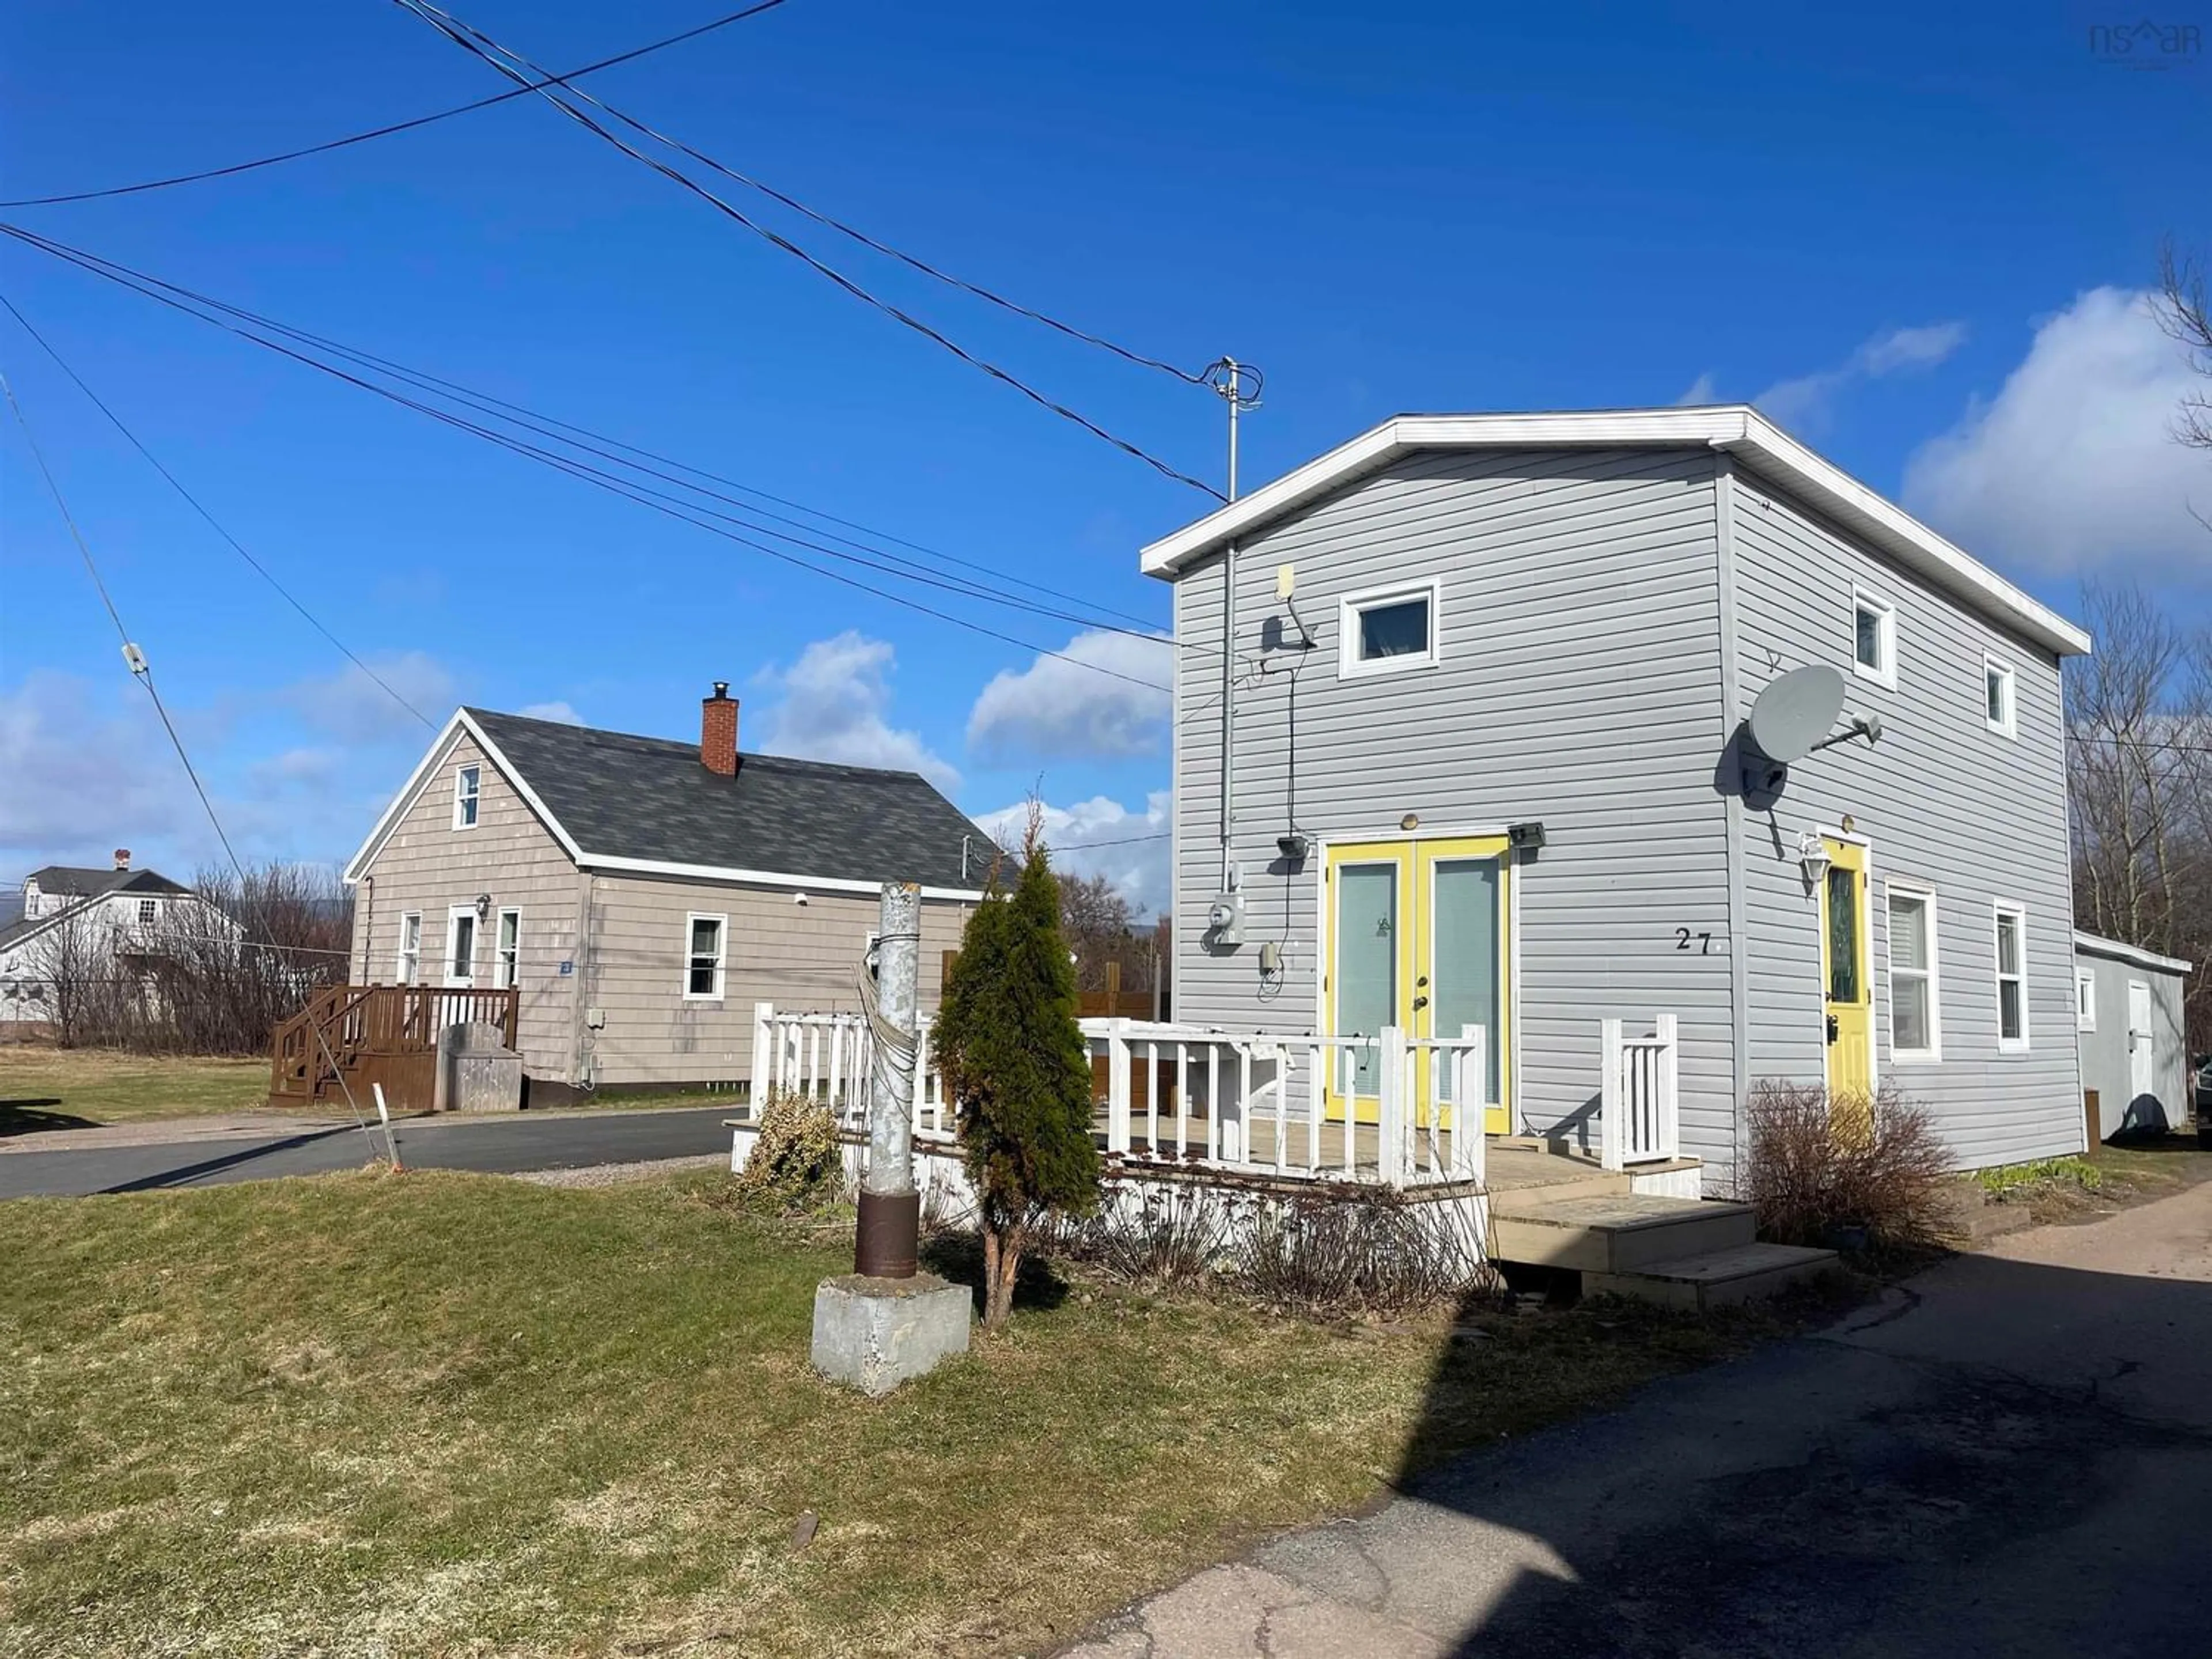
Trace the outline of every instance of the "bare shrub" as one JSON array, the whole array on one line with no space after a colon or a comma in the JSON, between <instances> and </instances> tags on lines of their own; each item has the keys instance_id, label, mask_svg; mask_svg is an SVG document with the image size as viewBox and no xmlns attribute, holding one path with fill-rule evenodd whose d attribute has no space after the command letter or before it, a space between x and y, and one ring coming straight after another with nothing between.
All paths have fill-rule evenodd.
<instances>
[{"instance_id":1,"label":"bare shrub","mask_svg":"<svg viewBox=\"0 0 2212 1659\"><path fill-rule=\"evenodd\" d=\"M1502 1282L1485 1256L1474 1224L1456 1204L1419 1202L1392 1188L1345 1185L1254 1202L1237 1257L1236 1272L1244 1288L1267 1304L1304 1312L1401 1311L1480 1290L1495 1291Z\"/></svg>"},{"instance_id":2,"label":"bare shrub","mask_svg":"<svg viewBox=\"0 0 2212 1659\"><path fill-rule=\"evenodd\" d=\"M1064 1223L1048 1247L1131 1284L1188 1289L1209 1282L1232 1263L1231 1241L1238 1206L1225 1193L1206 1187L1109 1181L1105 1183L1100 1209L1093 1215Z\"/></svg>"},{"instance_id":3,"label":"bare shrub","mask_svg":"<svg viewBox=\"0 0 2212 1659\"><path fill-rule=\"evenodd\" d=\"M844 1185L842 1138L835 1117L824 1103L793 1090L771 1091L760 1115L760 1128L750 1157L732 1182L740 1199L750 1206L787 1215L806 1214L842 1195Z\"/></svg>"},{"instance_id":4,"label":"bare shrub","mask_svg":"<svg viewBox=\"0 0 2212 1659\"><path fill-rule=\"evenodd\" d=\"M1773 1243L1805 1246L1826 1246L1850 1230L1863 1229L1871 1251L1936 1249L1954 1242L1955 1183L1949 1156L1925 1110L1888 1084L1875 1097L1834 1098L1822 1087L1767 1080L1755 1086L1747 1106L1750 1141L1746 1199L1756 1206L1761 1235Z\"/></svg>"}]
</instances>

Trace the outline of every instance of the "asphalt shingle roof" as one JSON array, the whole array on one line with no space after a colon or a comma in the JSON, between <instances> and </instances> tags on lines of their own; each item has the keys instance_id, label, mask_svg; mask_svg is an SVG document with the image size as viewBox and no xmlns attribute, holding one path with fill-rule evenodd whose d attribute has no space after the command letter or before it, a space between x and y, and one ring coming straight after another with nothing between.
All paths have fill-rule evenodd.
<instances>
[{"instance_id":1,"label":"asphalt shingle roof","mask_svg":"<svg viewBox=\"0 0 2212 1659\"><path fill-rule=\"evenodd\" d=\"M466 710L586 854L758 871L796 877L873 882L901 878L934 887L971 889L981 886L994 850L991 840L919 774L745 753L733 778L705 768L696 743L642 737L472 708Z\"/></svg>"},{"instance_id":2,"label":"asphalt shingle roof","mask_svg":"<svg viewBox=\"0 0 2212 1659\"><path fill-rule=\"evenodd\" d=\"M26 878L26 884L35 881L44 893L92 896L122 890L153 895L184 894L191 890L153 871L54 866L32 872Z\"/></svg>"}]
</instances>

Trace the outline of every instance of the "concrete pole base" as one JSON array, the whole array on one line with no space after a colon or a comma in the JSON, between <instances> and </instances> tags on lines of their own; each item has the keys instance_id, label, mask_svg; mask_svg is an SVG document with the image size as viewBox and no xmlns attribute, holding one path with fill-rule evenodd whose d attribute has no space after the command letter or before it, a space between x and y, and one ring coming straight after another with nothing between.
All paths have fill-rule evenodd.
<instances>
[{"instance_id":1,"label":"concrete pole base","mask_svg":"<svg viewBox=\"0 0 2212 1659\"><path fill-rule=\"evenodd\" d=\"M822 1376L875 1397L884 1395L969 1348L972 1303L969 1291L925 1273L894 1280L854 1274L826 1279L817 1288L813 1320L811 1364Z\"/></svg>"}]
</instances>

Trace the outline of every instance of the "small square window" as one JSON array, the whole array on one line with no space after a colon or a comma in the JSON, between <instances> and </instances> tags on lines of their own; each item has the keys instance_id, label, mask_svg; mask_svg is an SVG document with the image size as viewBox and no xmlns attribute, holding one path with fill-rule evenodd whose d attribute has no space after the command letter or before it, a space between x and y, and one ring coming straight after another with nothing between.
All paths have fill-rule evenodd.
<instances>
[{"instance_id":1,"label":"small square window","mask_svg":"<svg viewBox=\"0 0 2212 1659\"><path fill-rule=\"evenodd\" d=\"M1894 607L1863 590L1853 588L1853 633L1854 671L1858 676L1893 689L1897 683L1895 614Z\"/></svg>"},{"instance_id":2,"label":"small square window","mask_svg":"<svg viewBox=\"0 0 2212 1659\"><path fill-rule=\"evenodd\" d=\"M456 830L474 828L478 821L481 775L480 766L471 764L457 768L455 784L453 826Z\"/></svg>"},{"instance_id":3,"label":"small square window","mask_svg":"<svg viewBox=\"0 0 2212 1659\"><path fill-rule=\"evenodd\" d=\"M2094 1032L2096 1029L2096 982L2094 972L2087 969L2076 969L2076 1009L2077 1030L2085 1032Z\"/></svg>"},{"instance_id":4,"label":"small square window","mask_svg":"<svg viewBox=\"0 0 2212 1659\"><path fill-rule=\"evenodd\" d=\"M1341 604L1340 671L1347 676L1396 672L1433 665L1438 659L1437 587L1433 582L1410 587L1347 596Z\"/></svg>"},{"instance_id":5,"label":"small square window","mask_svg":"<svg viewBox=\"0 0 2212 1659\"><path fill-rule=\"evenodd\" d=\"M2015 678L2013 667L1994 658L1984 658L1984 706L1986 724L1990 730L2008 737L2016 736Z\"/></svg>"},{"instance_id":6,"label":"small square window","mask_svg":"<svg viewBox=\"0 0 2212 1659\"><path fill-rule=\"evenodd\" d=\"M156 919L158 913L158 905L156 901L150 899L142 899L137 904L137 921L142 926L152 925Z\"/></svg>"}]
</instances>

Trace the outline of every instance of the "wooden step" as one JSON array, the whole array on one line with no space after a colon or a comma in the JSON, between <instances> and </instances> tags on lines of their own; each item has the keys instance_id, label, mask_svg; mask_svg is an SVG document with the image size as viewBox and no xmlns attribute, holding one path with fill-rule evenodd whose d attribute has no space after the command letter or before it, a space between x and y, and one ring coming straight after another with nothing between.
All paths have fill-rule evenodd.
<instances>
[{"instance_id":1,"label":"wooden step","mask_svg":"<svg viewBox=\"0 0 2212 1659\"><path fill-rule=\"evenodd\" d=\"M1614 1294L1687 1310L1702 1311L1772 1296L1787 1287L1837 1271L1837 1256L1834 1251L1756 1243L1706 1252L1623 1273L1584 1274L1584 1294Z\"/></svg>"},{"instance_id":2,"label":"wooden step","mask_svg":"<svg viewBox=\"0 0 2212 1659\"><path fill-rule=\"evenodd\" d=\"M1587 1273L1623 1273L1662 1262L1753 1243L1756 1234L1755 1214L1749 1205L1623 1194L1554 1197L1552 1189L1538 1188L1494 1195L1491 1206L1490 1255L1500 1261L1578 1270Z\"/></svg>"}]
</instances>

